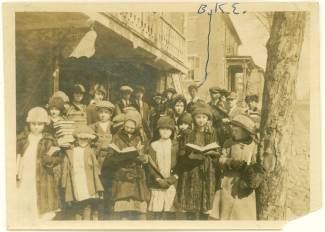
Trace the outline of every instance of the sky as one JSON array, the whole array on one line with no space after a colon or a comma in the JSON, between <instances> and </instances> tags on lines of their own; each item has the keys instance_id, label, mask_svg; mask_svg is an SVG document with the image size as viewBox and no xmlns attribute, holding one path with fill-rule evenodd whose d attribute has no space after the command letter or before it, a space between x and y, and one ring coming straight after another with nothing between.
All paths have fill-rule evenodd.
<instances>
[{"instance_id":1,"label":"sky","mask_svg":"<svg viewBox=\"0 0 325 232\"><path fill-rule=\"evenodd\" d=\"M267 51L265 46L269 37L269 34L267 30L257 18L254 14L248 14L242 15L232 15L231 18L236 29L243 44L239 48L238 55L250 55L253 59L256 64L261 67L265 70L267 59ZM299 66L298 78L297 81L296 94L298 99L303 99L309 96L309 56L309 52L310 41L309 37L308 22L306 26L304 42L302 48Z\"/></svg>"}]
</instances>

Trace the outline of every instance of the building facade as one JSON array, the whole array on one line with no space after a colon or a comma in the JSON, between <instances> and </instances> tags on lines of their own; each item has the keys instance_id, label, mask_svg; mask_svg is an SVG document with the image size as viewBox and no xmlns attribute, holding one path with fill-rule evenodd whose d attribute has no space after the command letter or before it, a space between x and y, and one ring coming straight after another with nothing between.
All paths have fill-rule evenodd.
<instances>
[{"instance_id":1,"label":"building facade","mask_svg":"<svg viewBox=\"0 0 325 232\"><path fill-rule=\"evenodd\" d=\"M172 85L181 93L180 78L188 73L186 41L185 35L186 13L155 13L133 12L114 13L109 12L69 13L38 13L26 12L16 14L16 72L17 94L17 130L22 128L21 122L30 108L37 105L45 105L53 92L60 89L68 93L71 87L77 82L83 84L88 89L93 83L101 83L109 88L110 98L113 102L118 99L118 87L123 84L140 84L145 86L147 93L145 97L149 99L151 94L157 91L161 91Z\"/></svg>"}]
</instances>

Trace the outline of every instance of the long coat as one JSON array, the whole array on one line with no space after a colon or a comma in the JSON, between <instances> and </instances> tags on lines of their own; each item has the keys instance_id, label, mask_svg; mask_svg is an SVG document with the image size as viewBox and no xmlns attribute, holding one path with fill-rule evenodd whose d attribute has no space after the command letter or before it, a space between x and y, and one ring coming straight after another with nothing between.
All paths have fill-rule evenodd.
<instances>
[{"instance_id":1,"label":"long coat","mask_svg":"<svg viewBox=\"0 0 325 232\"><path fill-rule=\"evenodd\" d=\"M150 128L150 106L145 101L141 101L143 102L142 109L142 113L139 104L135 99L132 104L138 110L142 117L142 123L144 131L146 134L147 138L151 139L152 135Z\"/></svg>"},{"instance_id":2,"label":"long coat","mask_svg":"<svg viewBox=\"0 0 325 232\"><path fill-rule=\"evenodd\" d=\"M177 188L178 192L177 196L180 209L189 212L206 212L212 208L213 201L216 189L217 181L216 177L215 162L216 157L205 155L201 155L201 159L193 159L191 156L191 151L185 147L182 147L180 153L179 161L176 170L179 176L178 184ZM217 141L216 131L212 128L210 128L205 131L199 131L195 129L188 134L185 139L184 144L190 143L203 146Z\"/></svg>"},{"instance_id":3,"label":"long coat","mask_svg":"<svg viewBox=\"0 0 325 232\"><path fill-rule=\"evenodd\" d=\"M59 207L59 192L57 180L59 179L55 176L53 169L62 162L62 156L60 153L56 153L51 156L47 155L47 151L48 152L52 146L56 146L55 140L51 135L47 133L43 133L43 136L39 142L37 150L36 178L37 182L36 184L37 188L37 206L40 214L41 214L57 210ZM23 155L25 152L29 144L28 141L29 132L24 132L17 136L16 150L17 154ZM24 165L28 165L28 160L25 160L26 164Z\"/></svg>"},{"instance_id":4,"label":"long coat","mask_svg":"<svg viewBox=\"0 0 325 232\"><path fill-rule=\"evenodd\" d=\"M118 154L113 149L109 149L109 154L103 164L102 171L103 178L112 177L112 196L113 202L130 199L142 202L150 200L150 195L149 190L147 186L147 182L144 168L142 164L139 160ZM140 143L144 143L139 133L137 132L130 137L121 128L113 137L112 143L116 145L121 149L132 146L136 147ZM111 174L107 176L104 176L104 173Z\"/></svg>"},{"instance_id":5,"label":"long coat","mask_svg":"<svg viewBox=\"0 0 325 232\"><path fill-rule=\"evenodd\" d=\"M96 159L94 151L90 147L86 147L84 152L85 156L84 158L85 166L85 170L89 195L96 196L98 192L104 191L102 184L99 178L100 173L99 166ZM74 186L75 184L73 174L73 158L74 154L73 149L68 149L70 150L66 150L66 154L64 158L62 176L62 187L64 190L65 202L71 202L76 201L76 197L74 191L75 187Z\"/></svg>"},{"instance_id":6,"label":"long coat","mask_svg":"<svg viewBox=\"0 0 325 232\"><path fill-rule=\"evenodd\" d=\"M171 157L171 171L170 175L176 174L175 171L176 166L178 158L179 148L179 144L176 140L172 140ZM159 186L155 179L160 178L161 178L159 174L155 171L154 171L152 167L149 166L148 168L149 172L148 181L149 187L158 188L159 188ZM148 153L155 166L157 169L158 172L159 170L159 166L157 162L156 151L151 147L153 146L149 146Z\"/></svg>"},{"instance_id":7,"label":"long coat","mask_svg":"<svg viewBox=\"0 0 325 232\"><path fill-rule=\"evenodd\" d=\"M241 177L241 172L237 170L229 169L226 163L232 160L240 161L244 161L248 164L256 162L256 149L257 147L254 141L248 144L243 143L235 142L230 139L225 142L225 148L222 156L220 159L220 166L223 171L221 182L221 188L216 192L214 201L213 208L210 213L211 217L223 220L256 220L256 203L255 192L254 190L248 191L239 189L239 185Z\"/></svg>"}]
</instances>

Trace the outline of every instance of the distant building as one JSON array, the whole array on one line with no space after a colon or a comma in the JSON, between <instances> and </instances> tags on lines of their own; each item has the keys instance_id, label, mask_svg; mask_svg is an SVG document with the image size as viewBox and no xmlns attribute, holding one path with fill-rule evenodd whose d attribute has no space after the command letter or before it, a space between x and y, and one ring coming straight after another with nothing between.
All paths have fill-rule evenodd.
<instances>
[{"instance_id":1,"label":"distant building","mask_svg":"<svg viewBox=\"0 0 325 232\"><path fill-rule=\"evenodd\" d=\"M207 68L208 78L200 88L199 94L208 101L209 95L208 88L212 86L216 86L237 92L242 100L246 94L262 94L263 80L263 70L255 64L250 56L238 56L238 48L242 43L238 34L229 16L225 14L213 14L211 20L210 47L209 62ZM207 53L208 36L209 16L206 14L188 13L188 29L186 34L188 49L188 58L189 72L187 78L182 82L184 89L190 84L194 82L198 84L205 78L205 68L208 54Z\"/></svg>"}]
</instances>

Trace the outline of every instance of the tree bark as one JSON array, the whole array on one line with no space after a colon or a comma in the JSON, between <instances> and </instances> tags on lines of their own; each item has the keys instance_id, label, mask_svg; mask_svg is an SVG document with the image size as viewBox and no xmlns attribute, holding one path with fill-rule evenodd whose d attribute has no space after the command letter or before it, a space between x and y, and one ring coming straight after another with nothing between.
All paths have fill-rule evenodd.
<instances>
[{"instance_id":1,"label":"tree bark","mask_svg":"<svg viewBox=\"0 0 325 232\"><path fill-rule=\"evenodd\" d=\"M304 36L305 20L305 12L276 12L274 15L270 37L267 44L268 59L265 74L265 80L263 96L262 113L262 117L260 130L261 134L258 158L261 163L267 171L266 178L257 191L257 214L259 220L286 220L286 214L287 177L288 175L287 168L289 159L293 151L292 146L293 124L293 112L295 101L295 91L299 60Z\"/></svg>"}]
</instances>

